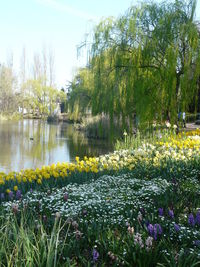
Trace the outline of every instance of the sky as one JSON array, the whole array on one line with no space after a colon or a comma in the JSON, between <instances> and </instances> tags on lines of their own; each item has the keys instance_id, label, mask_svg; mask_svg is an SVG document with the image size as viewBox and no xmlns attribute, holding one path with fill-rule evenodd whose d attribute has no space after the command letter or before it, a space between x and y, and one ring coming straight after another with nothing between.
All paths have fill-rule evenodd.
<instances>
[{"instance_id":1,"label":"sky","mask_svg":"<svg viewBox=\"0 0 200 267\"><path fill-rule=\"evenodd\" d=\"M31 63L33 54L37 52L41 52L44 47L52 50L55 56L55 73L56 83L58 88L64 87L72 78L77 68L83 65L86 61L84 55L77 57L77 46L81 44L85 38L85 34L91 32L93 27L103 18L111 16L117 17L125 12L132 4L139 2L135 0L0 0L0 63L5 63L10 54L13 54L14 63L14 67L17 73L19 69L20 58L22 54L23 47L25 46L27 57ZM200 18L200 0L197 0L197 17Z\"/></svg>"}]
</instances>

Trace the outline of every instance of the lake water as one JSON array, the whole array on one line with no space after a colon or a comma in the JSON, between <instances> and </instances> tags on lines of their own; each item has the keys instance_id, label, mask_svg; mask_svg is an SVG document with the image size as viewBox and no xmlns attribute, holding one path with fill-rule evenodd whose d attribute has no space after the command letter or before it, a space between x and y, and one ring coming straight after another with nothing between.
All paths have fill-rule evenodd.
<instances>
[{"instance_id":1,"label":"lake water","mask_svg":"<svg viewBox=\"0 0 200 267\"><path fill-rule=\"evenodd\" d=\"M48 165L59 162L70 162L74 161L76 156L80 156L81 159L85 156L97 156L112 151L112 146L106 140L97 140L87 139L84 134L74 129L73 125L65 123L53 124L48 124L47 122L39 120L22 120L20 121L0 121L0 170L7 173L10 171L18 171L22 169L42 167L44 165Z\"/></svg>"}]
</instances>

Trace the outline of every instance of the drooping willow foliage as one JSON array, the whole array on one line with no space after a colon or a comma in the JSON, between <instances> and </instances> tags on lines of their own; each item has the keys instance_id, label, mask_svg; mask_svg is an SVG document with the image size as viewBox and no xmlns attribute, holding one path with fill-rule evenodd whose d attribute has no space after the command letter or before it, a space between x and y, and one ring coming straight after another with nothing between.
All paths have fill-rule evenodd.
<instances>
[{"instance_id":1,"label":"drooping willow foliage","mask_svg":"<svg viewBox=\"0 0 200 267\"><path fill-rule=\"evenodd\" d=\"M68 107L69 111L73 114L73 119L78 119L78 118L80 114L84 114L87 109L90 108L91 103L92 89L94 88L93 84L93 80L91 71L87 68L82 68L84 69L79 69L79 71L76 75L71 83L68 88L69 91L68 96Z\"/></svg>"},{"instance_id":2,"label":"drooping willow foliage","mask_svg":"<svg viewBox=\"0 0 200 267\"><path fill-rule=\"evenodd\" d=\"M200 37L197 26L194 20L196 5L196 0L184 1L177 0L169 2L143 4L129 8L126 14L117 19L109 18L102 21L96 27L94 31L94 38L91 53L91 61L87 68L90 73L91 85L89 106L90 104L94 114L103 113L109 114L111 118L118 117L125 123L132 122L135 116L141 122L151 122L156 119L160 121L168 118L173 122L176 120L178 111L187 111L189 105L195 100L199 90L200 64Z\"/></svg>"}]
</instances>

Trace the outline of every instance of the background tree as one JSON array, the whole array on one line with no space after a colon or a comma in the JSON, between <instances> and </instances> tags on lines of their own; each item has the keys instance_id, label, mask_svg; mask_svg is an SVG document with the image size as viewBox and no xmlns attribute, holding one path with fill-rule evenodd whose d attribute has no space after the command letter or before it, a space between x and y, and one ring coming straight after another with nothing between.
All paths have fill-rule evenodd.
<instances>
[{"instance_id":1,"label":"background tree","mask_svg":"<svg viewBox=\"0 0 200 267\"><path fill-rule=\"evenodd\" d=\"M17 101L18 101L16 93L16 78L13 72L12 68L5 65L0 65L0 112L9 113L15 112L17 109Z\"/></svg>"},{"instance_id":2,"label":"background tree","mask_svg":"<svg viewBox=\"0 0 200 267\"><path fill-rule=\"evenodd\" d=\"M48 86L44 86L44 82L42 79L38 80L31 79L26 82L25 86L27 91L26 95L27 103L28 107L27 108L34 113L44 116L53 114L58 104L62 102L65 97L66 97L64 92L60 91L53 87Z\"/></svg>"},{"instance_id":3,"label":"background tree","mask_svg":"<svg viewBox=\"0 0 200 267\"><path fill-rule=\"evenodd\" d=\"M96 28L94 32L94 40L91 52L92 59L88 70L92 73L91 77L93 77L91 101L94 114L105 112L110 115L111 118L116 117L122 118L126 125L128 120L131 124L135 113L140 122L151 122L155 119L161 121L167 118L174 122L176 121L178 110L187 110L197 93L197 83L200 72L200 41L197 27L194 21L194 16L196 5L196 0L186 1L181 1L177 0L173 2L151 3L143 3L140 7L133 6L122 16L117 19L109 18L101 22Z\"/></svg>"},{"instance_id":4,"label":"background tree","mask_svg":"<svg viewBox=\"0 0 200 267\"><path fill-rule=\"evenodd\" d=\"M48 49L44 46L41 53L35 53L33 59L32 67L32 71L30 75L24 75L27 73L26 64L26 59L25 50L23 50L21 62L21 100L20 104L30 113L32 112L44 116L52 114L55 110L60 101L61 101L65 98L65 94L57 90L55 86L54 73L54 55L52 50Z\"/></svg>"},{"instance_id":5,"label":"background tree","mask_svg":"<svg viewBox=\"0 0 200 267\"><path fill-rule=\"evenodd\" d=\"M68 88L68 104L69 112L74 114L74 118L76 119L78 118L80 114L84 114L87 112L91 105L91 91L93 87L92 83L93 83L92 75L91 71L87 68L82 68L84 69L80 69L74 78L72 82Z\"/></svg>"}]
</instances>

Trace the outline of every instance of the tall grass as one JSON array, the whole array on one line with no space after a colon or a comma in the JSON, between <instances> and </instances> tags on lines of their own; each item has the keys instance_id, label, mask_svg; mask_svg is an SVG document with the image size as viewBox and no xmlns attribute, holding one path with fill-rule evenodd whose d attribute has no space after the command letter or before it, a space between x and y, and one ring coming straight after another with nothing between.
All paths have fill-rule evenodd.
<instances>
[{"instance_id":1,"label":"tall grass","mask_svg":"<svg viewBox=\"0 0 200 267\"><path fill-rule=\"evenodd\" d=\"M135 134L127 134L125 130L122 138L117 140L115 144L115 150L128 149L135 149L139 147L144 143L149 143L153 144L158 141L166 141L170 135L176 136L176 133L174 129L161 128L159 129L153 128L149 128L142 132L138 130Z\"/></svg>"},{"instance_id":2,"label":"tall grass","mask_svg":"<svg viewBox=\"0 0 200 267\"><path fill-rule=\"evenodd\" d=\"M115 136L121 136L123 132L122 128L123 129L117 120L111 123L109 117L105 115L96 115L98 116L86 117L82 119L82 123L79 125L79 129L84 131L85 132L87 137L89 138L102 139L111 139Z\"/></svg>"},{"instance_id":3,"label":"tall grass","mask_svg":"<svg viewBox=\"0 0 200 267\"><path fill-rule=\"evenodd\" d=\"M33 217L31 218L26 217L21 214L18 222L16 215L8 216L6 221L5 217L0 217L0 266L6 266L10 267L19 266L19 267L24 266L30 267L39 266L47 266L52 267L58 266L59 258L65 245L65 238L67 235L67 230L62 242L60 242L60 237L62 229L65 227L65 224L61 224L61 220L57 219L56 218L52 228L48 231L43 222L39 220L36 222Z\"/></svg>"}]
</instances>

